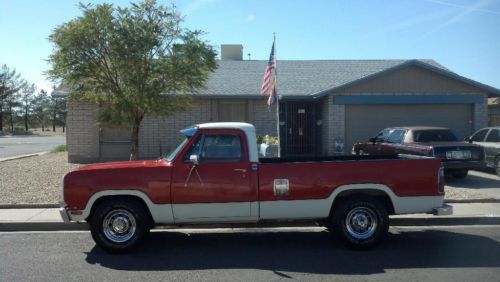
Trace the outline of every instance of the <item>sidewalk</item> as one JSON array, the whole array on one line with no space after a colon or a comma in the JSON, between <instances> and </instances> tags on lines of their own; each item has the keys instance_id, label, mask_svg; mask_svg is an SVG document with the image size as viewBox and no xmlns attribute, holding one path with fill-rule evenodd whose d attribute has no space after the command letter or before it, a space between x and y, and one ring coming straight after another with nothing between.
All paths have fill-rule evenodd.
<instances>
[{"instance_id":1,"label":"sidewalk","mask_svg":"<svg viewBox=\"0 0 500 282\"><path fill-rule=\"evenodd\" d=\"M432 226L455 225L500 225L500 203L453 203L453 215L447 216L437 216L425 214L418 214L391 216L391 225L396 226ZM0 209L0 231L56 231L79 230L88 230L88 224L64 223L60 217L58 209L54 208L42 208L40 209Z\"/></svg>"}]
</instances>

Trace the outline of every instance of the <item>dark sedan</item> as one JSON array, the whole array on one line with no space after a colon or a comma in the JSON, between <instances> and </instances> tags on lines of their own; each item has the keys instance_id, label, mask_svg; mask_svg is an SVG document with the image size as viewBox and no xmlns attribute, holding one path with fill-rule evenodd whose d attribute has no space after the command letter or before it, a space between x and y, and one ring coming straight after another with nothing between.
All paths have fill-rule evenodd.
<instances>
[{"instance_id":1,"label":"dark sedan","mask_svg":"<svg viewBox=\"0 0 500 282\"><path fill-rule=\"evenodd\" d=\"M358 143L353 146L353 154L360 155L382 155L405 154L435 157L442 159L443 165L446 175L460 178L466 177L469 169L485 168L485 156L484 149L478 145L461 142L460 143L450 129L439 127L421 127L393 127L382 130L376 137L368 139L370 142Z\"/></svg>"},{"instance_id":2,"label":"dark sedan","mask_svg":"<svg viewBox=\"0 0 500 282\"><path fill-rule=\"evenodd\" d=\"M477 144L483 147L485 151L486 157L485 156L487 166L494 169L497 175L500 176L500 126L496 127L490 127L481 129L474 133L468 140L472 143Z\"/></svg>"}]
</instances>

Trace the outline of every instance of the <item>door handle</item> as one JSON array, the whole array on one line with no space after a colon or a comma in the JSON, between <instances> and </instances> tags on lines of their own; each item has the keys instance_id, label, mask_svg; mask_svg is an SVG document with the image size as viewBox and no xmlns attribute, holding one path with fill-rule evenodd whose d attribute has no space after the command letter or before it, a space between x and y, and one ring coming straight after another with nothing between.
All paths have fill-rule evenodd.
<instances>
[{"instance_id":1,"label":"door handle","mask_svg":"<svg viewBox=\"0 0 500 282\"><path fill-rule=\"evenodd\" d=\"M234 169L235 172L240 172L245 173L246 171L246 169Z\"/></svg>"}]
</instances>

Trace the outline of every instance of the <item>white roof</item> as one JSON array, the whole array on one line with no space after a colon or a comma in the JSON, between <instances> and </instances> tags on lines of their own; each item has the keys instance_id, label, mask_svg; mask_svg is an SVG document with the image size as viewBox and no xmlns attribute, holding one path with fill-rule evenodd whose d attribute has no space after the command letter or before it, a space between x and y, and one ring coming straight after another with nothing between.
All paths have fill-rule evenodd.
<instances>
[{"instance_id":1,"label":"white roof","mask_svg":"<svg viewBox=\"0 0 500 282\"><path fill-rule=\"evenodd\" d=\"M256 131L253 125L248 123L238 122L214 122L212 123L206 123L195 125L199 128L205 129L214 129L212 128L221 129L240 129L246 132L248 131L252 132Z\"/></svg>"}]
</instances>

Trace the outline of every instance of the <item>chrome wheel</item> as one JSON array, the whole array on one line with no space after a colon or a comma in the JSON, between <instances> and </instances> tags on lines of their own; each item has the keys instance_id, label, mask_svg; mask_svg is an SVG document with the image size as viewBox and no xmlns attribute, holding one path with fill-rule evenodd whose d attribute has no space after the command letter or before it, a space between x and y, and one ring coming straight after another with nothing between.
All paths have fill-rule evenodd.
<instances>
[{"instance_id":1,"label":"chrome wheel","mask_svg":"<svg viewBox=\"0 0 500 282\"><path fill-rule=\"evenodd\" d=\"M357 207L348 212L345 221L345 225L346 229L350 236L360 240L367 239L373 236L377 229L378 223L377 217L376 213L372 210L366 207Z\"/></svg>"},{"instance_id":2,"label":"chrome wheel","mask_svg":"<svg viewBox=\"0 0 500 282\"><path fill-rule=\"evenodd\" d=\"M136 221L133 215L128 211L124 209L115 209L106 214L103 221L103 232L106 238L115 243L121 243L126 242L134 236L136 232Z\"/></svg>"}]
</instances>

